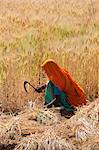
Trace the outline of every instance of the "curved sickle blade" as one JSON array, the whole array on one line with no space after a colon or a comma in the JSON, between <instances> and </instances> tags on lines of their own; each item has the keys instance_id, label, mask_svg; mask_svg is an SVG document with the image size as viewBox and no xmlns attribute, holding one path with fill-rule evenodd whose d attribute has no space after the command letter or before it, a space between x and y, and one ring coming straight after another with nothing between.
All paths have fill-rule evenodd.
<instances>
[{"instance_id":1,"label":"curved sickle blade","mask_svg":"<svg viewBox=\"0 0 99 150\"><path fill-rule=\"evenodd\" d=\"M27 93L28 93L27 88L26 90L26 85L28 82L29 81L24 81L24 88Z\"/></svg>"},{"instance_id":2,"label":"curved sickle blade","mask_svg":"<svg viewBox=\"0 0 99 150\"><path fill-rule=\"evenodd\" d=\"M27 93L28 93L27 89L26 88L26 84L29 84L36 92L36 88L27 81L24 81L24 88Z\"/></svg>"}]
</instances>

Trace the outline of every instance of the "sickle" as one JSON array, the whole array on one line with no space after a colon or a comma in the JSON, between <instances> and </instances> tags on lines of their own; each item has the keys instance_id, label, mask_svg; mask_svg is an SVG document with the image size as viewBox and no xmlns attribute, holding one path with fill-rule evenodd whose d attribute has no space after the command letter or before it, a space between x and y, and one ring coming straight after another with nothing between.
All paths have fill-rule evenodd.
<instances>
[{"instance_id":1,"label":"sickle","mask_svg":"<svg viewBox=\"0 0 99 150\"><path fill-rule=\"evenodd\" d=\"M31 84L27 81L24 81L24 88L27 93L28 93L27 89L26 88L26 84L28 84L36 91L38 90Z\"/></svg>"}]
</instances>

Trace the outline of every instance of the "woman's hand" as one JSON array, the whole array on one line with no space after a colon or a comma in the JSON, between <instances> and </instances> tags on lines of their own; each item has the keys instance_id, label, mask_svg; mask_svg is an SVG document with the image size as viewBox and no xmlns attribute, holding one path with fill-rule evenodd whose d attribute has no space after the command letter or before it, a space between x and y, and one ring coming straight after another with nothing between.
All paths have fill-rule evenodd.
<instances>
[{"instance_id":1,"label":"woman's hand","mask_svg":"<svg viewBox=\"0 0 99 150\"><path fill-rule=\"evenodd\" d=\"M36 92L41 93L46 87L46 83L45 85L39 86L35 89Z\"/></svg>"}]
</instances>

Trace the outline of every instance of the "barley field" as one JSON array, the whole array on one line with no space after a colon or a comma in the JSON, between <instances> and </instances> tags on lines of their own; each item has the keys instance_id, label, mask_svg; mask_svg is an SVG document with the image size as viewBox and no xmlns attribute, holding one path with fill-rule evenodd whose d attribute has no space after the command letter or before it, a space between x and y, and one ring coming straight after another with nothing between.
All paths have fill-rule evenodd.
<instances>
[{"instance_id":1,"label":"barley field","mask_svg":"<svg viewBox=\"0 0 99 150\"><path fill-rule=\"evenodd\" d=\"M2 126L8 126L9 134L13 133L16 135L18 132L18 140L19 145L16 146L16 149L23 150L24 148L22 146L24 142L26 150L36 150L38 146L36 141L38 140L40 136L42 131L45 131L42 135L42 141L40 141L39 150L59 150L64 149L69 150L76 149L80 150L80 143L83 139L85 145L84 147L83 143L81 149L86 150L94 150L98 150L98 147L92 149L91 139L95 144L99 146L98 135L99 131L97 126L97 122L92 121L94 125L89 128L88 119L84 121L84 119L79 121L75 130L71 131L73 133L77 133L76 135L79 140L75 141L74 137L72 137L68 145L68 139L70 135L67 137L62 133L62 137L66 139L68 138L64 146L64 141L58 137L58 132L52 135L51 134L51 130L55 127L51 126L45 127L42 124L39 128L39 125L35 123L37 126L37 133L40 132L40 134L34 137L32 129L31 121L28 124L28 115L32 113L31 110L28 112L27 108L31 109L30 103L35 104L36 112L41 108L44 100L43 94L39 94L35 93L31 88L28 94L24 91L23 84L25 80L30 81L35 87L46 82L48 79L44 75L40 66L46 59L50 58L55 60L59 65L68 70L73 77L77 83L79 83L84 90L89 105L84 108L78 111L78 115L71 120L72 124L76 117L78 117L78 121L82 116L84 111L88 110L87 117L89 112L95 119L95 113L98 114L99 110L98 90L99 86L99 56L98 58L99 50L99 0L0 0L0 117L1 122L0 125L0 131L2 131L0 135L0 140L6 136L4 143L12 145L12 147L8 146L8 149L14 149L12 143L17 144L6 139L11 135L8 135L7 131L4 131ZM93 133L97 132L95 137L89 138L87 139L86 130L84 127L85 123L88 129L89 130L93 129ZM27 141L23 139L21 135L23 131L25 132L29 132L29 140ZM72 128L73 123L69 129L68 128L70 122L69 120L66 126L66 121L63 120L62 126L64 127L64 133L65 131L65 125L69 132ZM53 147L49 146L45 139L47 136L46 132L48 127L50 131L48 134L49 141L52 143ZM19 123L15 123L17 118L15 118L14 114L19 112L26 115L21 116L19 113L20 121L17 122ZM84 132L82 137L77 136L79 127L79 134L80 132L80 123ZM21 129L19 124L21 124L24 119L27 125ZM88 139L89 145L88 149L87 148L87 141ZM62 127L59 123L58 130ZM33 141L32 146L28 145ZM7 149L7 148L4 147L0 149ZM92 134L88 132L90 136ZM43 147L41 146L43 141ZM15 136L16 141L17 136ZM29 125L31 128L28 128ZM91 108L93 111L92 113Z\"/></svg>"}]
</instances>

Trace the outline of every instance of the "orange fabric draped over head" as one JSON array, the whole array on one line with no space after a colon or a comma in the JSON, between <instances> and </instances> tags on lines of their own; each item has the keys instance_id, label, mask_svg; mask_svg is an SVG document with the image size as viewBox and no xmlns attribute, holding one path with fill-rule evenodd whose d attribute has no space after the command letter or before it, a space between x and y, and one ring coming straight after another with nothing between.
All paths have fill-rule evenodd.
<instances>
[{"instance_id":1,"label":"orange fabric draped over head","mask_svg":"<svg viewBox=\"0 0 99 150\"><path fill-rule=\"evenodd\" d=\"M81 105L86 104L86 101L83 89L74 81L70 75L67 70L62 69L54 60L48 59L50 60L46 60L41 66L45 71L49 79L50 80L54 83L53 84L60 88L61 90L65 92L68 97L68 100L70 104L74 106L78 106Z\"/></svg>"}]
</instances>

